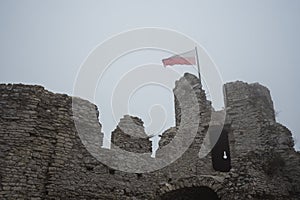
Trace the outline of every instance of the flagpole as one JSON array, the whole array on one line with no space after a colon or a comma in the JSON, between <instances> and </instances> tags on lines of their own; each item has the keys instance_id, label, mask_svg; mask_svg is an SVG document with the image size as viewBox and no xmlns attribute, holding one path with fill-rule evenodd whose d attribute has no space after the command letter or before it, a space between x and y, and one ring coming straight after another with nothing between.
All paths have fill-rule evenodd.
<instances>
[{"instance_id":1,"label":"flagpole","mask_svg":"<svg viewBox=\"0 0 300 200\"><path fill-rule=\"evenodd\" d=\"M198 74L200 85L201 87L201 82L200 69L199 59L198 55L197 46L195 46L196 60L197 60L196 63L197 61Z\"/></svg>"}]
</instances>

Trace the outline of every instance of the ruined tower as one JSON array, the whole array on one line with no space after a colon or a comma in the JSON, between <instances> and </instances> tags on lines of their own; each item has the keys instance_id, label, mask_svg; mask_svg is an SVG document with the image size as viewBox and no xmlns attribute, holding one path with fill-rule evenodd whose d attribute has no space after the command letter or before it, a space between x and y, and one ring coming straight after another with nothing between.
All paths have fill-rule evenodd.
<instances>
[{"instance_id":1,"label":"ruined tower","mask_svg":"<svg viewBox=\"0 0 300 200\"><path fill-rule=\"evenodd\" d=\"M92 147L95 151L102 146L103 133L98 119L99 113L97 107L88 101L50 92L39 86L16 84L0 84L0 199L178 199L182 198L195 199L200 197L208 199L288 199L295 200L300 198L300 154L294 150L291 132L284 126L276 122L272 100L269 90L260 84L250 84L238 81L224 85L225 111L215 112L207 99L197 77L187 73L181 79L177 81L174 90L175 102L176 126L169 129L162 134L157 153L157 159L167 155L171 156L182 150L178 147L186 147L185 151L173 162L157 170L144 173L129 173L116 169L97 160L86 147L86 141L93 141ZM125 151L138 153L147 156L151 154L151 144L144 131L142 120L126 115L112 134L112 143ZM214 137L210 137L221 126L221 137L215 141L218 148L213 149L204 157L198 156L204 142L213 143ZM224 151L227 153L226 160L230 156L229 164L227 170L221 170L217 167L221 158L217 157ZM226 118L222 126L218 123L218 116L211 122L212 116L217 116L226 113ZM72 101L77 101L75 109L79 110L80 115L75 115L72 111ZM192 137L184 138L188 135L197 130ZM166 148L174 141L172 148ZM80 124L73 123L79 120ZM228 147L222 148L227 143ZM79 135L79 131L85 134ZM106 149L107 152L114 150Z\"/></svg>"}]
</instances>

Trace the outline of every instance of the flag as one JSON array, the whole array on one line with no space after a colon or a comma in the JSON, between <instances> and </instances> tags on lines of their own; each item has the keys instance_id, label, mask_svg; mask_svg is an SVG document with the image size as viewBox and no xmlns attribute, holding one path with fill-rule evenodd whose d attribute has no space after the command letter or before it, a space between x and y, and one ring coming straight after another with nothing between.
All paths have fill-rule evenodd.
<instances>
[{"instance_id":1,"label":"flag","mask_svg":"<svg viewBox=\"0 0 300 200\"><path fill-rule=\"evenodd\" d=\"M169 65L171 66L174 65L196 65L196 54L195 50L193 50L177 55L175 55L173 56L162 60L163 64L165 67Z\"/></svg>"}]
</instances>

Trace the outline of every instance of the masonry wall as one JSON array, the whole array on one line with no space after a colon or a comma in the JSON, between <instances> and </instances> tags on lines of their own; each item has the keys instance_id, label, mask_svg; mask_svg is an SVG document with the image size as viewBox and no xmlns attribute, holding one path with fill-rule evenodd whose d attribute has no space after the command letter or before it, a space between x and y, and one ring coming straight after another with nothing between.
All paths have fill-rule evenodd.
<instances>
[{"instance_id":1,"label":"masonry wall","mask_svg":"<svg viewBox=\"0 0 300 200\"><path fill-rule=\"evenodd\" d=\"M113 169L98 161L93 155L102 146L103 134L98 119L99 113L97 107L89 102L78 98L73 98L66 95L52 93L39 86L0 84L0 199L159 199L162 195L180 188L203 186L209 187L223 199L297 199L300 195L299 182L300 173L299 166L300 162L299 153L294 151L291 134L287 128L275 122L273 106L269 92L266 88L257 84L249 84L238 82L225 85L226 97L226 109L227 115L226 124L229 128L230 149L232 153L232 169L228 172L213 171L210 152L205 158L199 158L198 153L208 128L212 109L209 101L207 101L198 79L194 75L186 74L176 84L174 94L179 101L175 105L177 126L169 129L162 136L157 156L163 156L163 147L172 142L176 134L183 133L180 141L185 141L184 135L188 135L189 131L196 127L196 134L191 144L181 157L171 164L157 171L146 173L128 173ZM133 147L133 151L149 149L149 141L145 138L141 120L133 131L146 145ZM120 131L119 139L113 139L116 145L129 149L131 140L125 139ZM199 107L189 103L192 98L187 95L187 83L192 86ZM75 115L72 111L72 103L76 102L75 110L79 110L80 115ZM199 117L199 123L188 122L190 117ZM93 141L90 153L86 148L88 141ZM173 151L178 151L176 144Z\"/></svg>"},{"instance_id":2,"label":"masonry wall","mask_svg":"<svg viewBox=\"0 0 300 200\"><path fill-rule=\"evenodd\" d=\"M127 151L131 152L142 153L151 153L152 151L152 144L149 138L145 132L142 120L136 117L128 116L130 115L125 115L120 121L116 128L112 133L111 140L112 144L113 144L111 148L120 148Z\"/></svg>"},{"instance_id":3,"label":"masonry wall","mask_svg":"<svg viewBox=\"0 0 300 200\"><path fill-rule=\"evenodd\" d=\"M270 124L275 123L275 116L274 112L273 103L271 99L270 93L268 89L258 84L249 84L239 81L232 83L224 84L226 113L229 115L232 120L231 126L233 131L233 135L235 139L235 149L234 153L238 156L242 156L250 150L263 149L266 147L264 143L266 141L263 134L261 134L261 127L265 124Z\"/></svg>"},{"instance_id":4,"label":"masonry wall","mask_svg":"<svg viewBox=\"0 0 300 200\"><path fill-rule=\"evenodd\" d=\"M234 141L232 144L232 164L235 168L243 162L248 163L246 168L249 180L253 179L256 183L255 185L256 189L266 196L269 193L277 193L278 197L284 193L295 197L299 195L299 188L295 185L299 184L299 171L295 163L300 164L299 160L293 147L294 145L291 132L287 128L276 122L273 104L269 90L265 87L257 83L251 84L239 81L232 83L224 84L226 112L231 120L231 136Z\"/></svg>"},{"instance_id":5,"label":"masonry wall","mask_svg":"<svg viewBox=\"0 0 300 200\"><path fill-rule=\"evenodd\" d=\"M11 85L1 85L0 89L1 97L1 104L0 111L1 115L0 138L0 156L1 160L0 165L1 180L0 199L15 199L27 197L34 199L39 199L44 198L48 195L49 185L51 181L51 169L55 166L64 166L64 160L68 160L70 156L67 150L72 149L73 141L69 138L75 139L75 129L70 125L72 124L71 111L69 106L71 99L66 95L55 95L45 90L39 86ZM57 152L58 148L61 148L61 153Z\"/></svg>"}]
</instances>

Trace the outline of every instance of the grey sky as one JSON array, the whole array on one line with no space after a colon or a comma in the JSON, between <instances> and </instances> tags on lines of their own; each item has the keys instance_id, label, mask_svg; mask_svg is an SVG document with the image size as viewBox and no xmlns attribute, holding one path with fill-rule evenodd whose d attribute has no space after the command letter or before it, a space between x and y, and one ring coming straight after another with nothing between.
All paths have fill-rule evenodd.
<instances>
[{"instance_id":1,"label":"grey sky","mask_svg":"<svg viewBox=\"0 0 300 200\"><path fill-rule=\"evenodd\" d=\"M20 1L12 0L0 0L0 59L1 72L0 77L0 82L18 82L43 85L51 91L72 94L73 86L79 67L92 49L97 45L113 35L129 29L141 27L159 27L173 29L189 36L194 39L205 48L218 67L222 77L225 82L240 80L248 82L258 82L270 88L276 110L279 112L278 120L292 131L299 150L300 146L300 126L298 122L300 95L297 87L300 83L297 77L299 75L300 53L300 1L294 0L285 1L281 0L267 0L263 1L255 0L201 1L197 0L187 1L105 1L47 0L43 1L35 0Z\"/></svg>"}]
</instances>

